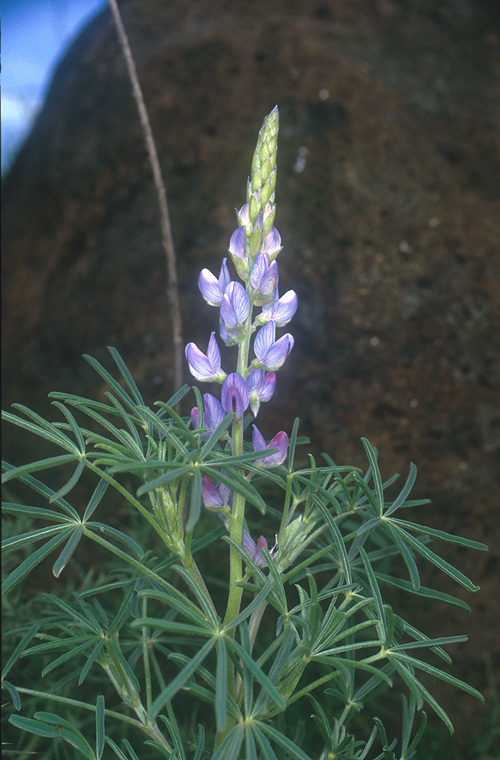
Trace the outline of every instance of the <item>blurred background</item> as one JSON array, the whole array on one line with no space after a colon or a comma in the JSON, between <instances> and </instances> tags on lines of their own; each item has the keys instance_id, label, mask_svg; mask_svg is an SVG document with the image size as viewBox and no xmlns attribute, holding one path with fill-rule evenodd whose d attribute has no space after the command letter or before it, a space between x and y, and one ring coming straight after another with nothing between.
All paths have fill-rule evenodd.
<instances>
[{"instance_id":1,"label":"blurred background","mask_svg":"<svg viewBox=\"0 0 500 760\"><path fill-rule=\"evenodd\" d=\"M365 466L361 435L378 448L383 475L407 474L409 460L419 468L415 497L431 497L433 504L411 518L490 544L489 554L439 549L482 588L472 597L444 578L425 577L423 581L466 599L473 612L436 607L416 598L411 613L429 635L468 634L469 644L453 648L454 673L485 692L486 706L443 685L432 685L454 721L457 733L452 742L434 722L438 758L491 758L489 722L496 704L492 683L500 681L499 598L500 377L500 5L486 0L219 0L204 4L195 0L122 0L120 5L141 80L166 181L177 254L185 339L204 347L217 318L197 293L196 280L202 266L218 271L235 224L234 208L243 203L250 160L262 119L277 103L281 114L276 221L285 246L280 256L280 290L296 289L300 307L290 327L296 346L278 378L277 393L263 410L261 431L269 439L299 416L314 455L326 450L337 462ZM46 395L53 390L98 396L104 389L81 355L88 352L110 367L107 344L118 348L150 403L172 394L171 330L155 193L136 109L110 13L104 3L52 2L3 3L3 270L3 407L17 400L53 417ZM5 448L13 462L35 459L34 442L6 430ZM16 150L15 122L8 114L26 115L30 134Z\"/></svg>"},{"instance_id":2,"label":"blurred background","mask_svg":"<svg viewBox=\"0 0 500 760\"><path fill-rule=\"evenodd\" d=\"M3 62L1 104L2 116L2 157L1 162L2 174L8 170L21 144L27 135L36 115L43 103L49 83L56 65L73 38L87 21L106 5L105 0L6 0L2 4L2 42Z\"/></svg>"}]
</instances>

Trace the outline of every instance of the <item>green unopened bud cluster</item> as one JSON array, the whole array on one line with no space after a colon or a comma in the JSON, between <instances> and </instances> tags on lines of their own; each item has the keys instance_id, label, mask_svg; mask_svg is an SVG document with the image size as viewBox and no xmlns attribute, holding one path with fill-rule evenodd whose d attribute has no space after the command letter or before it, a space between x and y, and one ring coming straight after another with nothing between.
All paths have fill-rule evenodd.
<instances>
[{"instance_id":1,"label":"green unopened bud cluster","mask_svg":"<svg viewBox=\"0 0 500 760\"><path fill-rule=\"evenodd\" d=\"M275 197L277 148L279 124L279 112L276 106L265 119L258 136L257 144L252 160L251 175L248 181L247 190L247 202L240 213L240 223L246 226L247 242L247 251L253 261L259 251L262 241L271 230L273 226L275 215L275 208L274 201Z\"/></svg>"}]
</instances>

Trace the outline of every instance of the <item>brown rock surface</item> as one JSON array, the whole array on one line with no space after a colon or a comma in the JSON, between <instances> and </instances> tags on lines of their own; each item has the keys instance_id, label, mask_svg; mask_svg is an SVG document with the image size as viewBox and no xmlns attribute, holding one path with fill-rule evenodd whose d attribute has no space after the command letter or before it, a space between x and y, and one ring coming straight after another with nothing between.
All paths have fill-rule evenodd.
<instances>
[{"instance_id":1,"label":"brown rock surface","mask_svg":"<svg viewBox=\"0 0 500 760\"><path fill-rule=\"evenodd\" d=\"M123 0L122 7L166 177L179 269L185 338L205 344L217 317L200 299L195 280L202 265L217 270L234 226L234 207L243 202L249 162L262 117L277 103L281 111L277 221L285 246L280 258L281 288L295 287L300 307L291 328L297 343L286 368L278 375L278 394L265 410L262 429L269 436L299 414L314 451L327 450L338 462L364 463L359 437L365 434L378 449L384 474L405 473L410 459L419 466L418 494L433 498L422 518L441 528L489 543L490 554L444 552L482 587L471 599L473 614L437 609L425 623L429 633L469 633L470 643L455 651L455 673L486 689L483 657L489 652L497 669L500 665L498 570L500 538L498 514L500 426L500 261L499 16L495 6L468 1L364 0L162 1ZM49 390L98 393L100 384L80 356L88 352L109 365L106 344L119 349L150 401L171 394L170 328L155 194L134 103L110 13L105 11L77 40L58 69L45 106L4 184L4 407L17 400L42 410ZM446 690L444 697L467 753L468 717L473 713L478 729L485 713L470 697Z\"/></svg>"}]
</instances>

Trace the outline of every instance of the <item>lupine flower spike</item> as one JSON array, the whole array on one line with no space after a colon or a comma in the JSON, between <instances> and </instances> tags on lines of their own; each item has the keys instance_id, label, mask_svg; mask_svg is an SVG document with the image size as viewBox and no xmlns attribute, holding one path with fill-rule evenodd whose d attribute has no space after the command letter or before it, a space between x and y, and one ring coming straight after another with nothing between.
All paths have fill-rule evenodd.
<instances>
[{"instance_id":1,"label":"lupine flower spike","mask_svg":"<svg viewBox=\"0 0 500 760\"><path fill-rule=\"evenodd\" d=\"M234 420L229 437L233 455L243 455L243 417L249 407L255 418L259 413L261 404L270 400L276 389L276 371L282 367L293 347L294 339L289 333L277 338L276 330L289 323L297 308L297 296L292 290L280 298L278 291L279 274L277 258L282 248L281 237L274 225L275 214L276 158L279 117L277 107L266 118L260 131L252 162L251 176L248 181L246 201L237 213L238 226L229 239L229 254L238 279L232 279L227 260L223 258L218 278L208 269L202 269L198 279L200 292L208 305L219 309L219 331L221 339L228 347L235 346L238 352L235 369L226 374L221 365L221 356L215 335L211 334L206 355L192 342L186 346L186 356L191 374L200 382L216 382L222 384L220 400L210 393L203 396L203 436L209 437L228 413L234 413ZM207 508L219 512L231 534L258 566L264 567L267 562L261 551L268 546L266 540L261 536L256 544L243 528L244 500L239 494L228 495L229 488L213 482L205 476L202 487L202 501ZM270 468L280 466L288 455L288 435L283 431L278 432L268 445L258 429L254 425L252 439L254 451L264 453L256 462L260 467ZM200 428L200 410L196 406L191 412L193 428ZM254 332L253 350L256 357L249 363L251 337ZM267 449L277 449L272 454L266 454Z\"/></svg>"}]
</instances>

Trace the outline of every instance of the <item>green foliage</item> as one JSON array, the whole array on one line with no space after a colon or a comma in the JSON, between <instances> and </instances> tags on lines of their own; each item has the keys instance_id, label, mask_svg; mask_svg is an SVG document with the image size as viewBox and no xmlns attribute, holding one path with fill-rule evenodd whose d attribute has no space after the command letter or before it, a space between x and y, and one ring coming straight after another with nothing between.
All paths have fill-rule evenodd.
<instances>
[{"instance_id":1,"label":"green foliage","mask_svg":"<svg viewBox=\"0 0 500 760\"><path fill-rule=\"evenodd\" d=\"M261 453L247 447L236 457L226 442L232 414L212 433L205 428L195 429L174 408L189 390L186 386L166 402L148 408L121 357L111 348L119 380L92 358L86 358L109 386L105 402L62 393L52 394L59 419L50 422L19 404L3 419L50 443L54 451L45 458L21 466L3 465L6 486L4 560L4 636L6 660L1 677L9 722L4 757L27 757L32 751L51 758L102 757L236 760L334 758L409 760L425 733L424 703L452 730L451 720L420 677L428 674L481 699L479 692L449 673L446 645L466 640L464 636L430 638L390 607L393 591L467 608L463 600L421 585L419 563L429 562L471 592L478 587L429 545L434 541L450 542L468 549L485 550L485 545L416 523L406 516L426 502L409 499L416 475L414 464L397 496L390 496L396 478L383 482L375 449L363 439L368 462L367 472L332 462L295 464L296 453L305 443L294 424L287 464L267 471L255 464ZM202 476L224 482L247 502L246 522L265 524L268 535L278 534L279 554L259 568L225 532L222 521L201 507ZM403 700L401 737L390 740L380 719L375 716L371 732L360 718L375 691L383 687L409 694ZM243 601L236 614L223 616L227 545L244 560ZM77 563L81 548L87 557L94 546L109 557L84 572ZM45 570L48 557L60 591L33 595L29 582L54 590ZM201 420L204 408L199 392L195 390Z\"/></svg>"}]
</instances>

